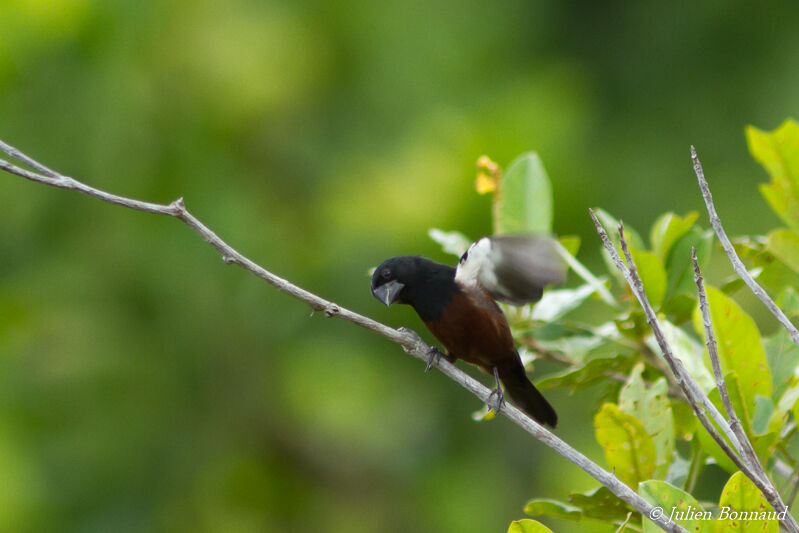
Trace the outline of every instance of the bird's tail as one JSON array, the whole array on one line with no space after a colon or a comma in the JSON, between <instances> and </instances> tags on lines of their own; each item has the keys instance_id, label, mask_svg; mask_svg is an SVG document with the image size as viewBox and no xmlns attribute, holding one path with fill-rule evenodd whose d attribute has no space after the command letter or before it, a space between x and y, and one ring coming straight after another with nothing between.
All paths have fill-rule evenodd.
<instances>
[{"instance_id":1,"label":"bird's tail","mask_svg":"<svg viewBox=\"0 0 799 533\"><path fill-rule=\"evenodd\" d=\"M504 387L507 395L513 404L537 421L555 428L557 424L557 415L554 409L529 380L518 356L503 360L497 367L498 376Z\"/></svg>"}]
</instances>

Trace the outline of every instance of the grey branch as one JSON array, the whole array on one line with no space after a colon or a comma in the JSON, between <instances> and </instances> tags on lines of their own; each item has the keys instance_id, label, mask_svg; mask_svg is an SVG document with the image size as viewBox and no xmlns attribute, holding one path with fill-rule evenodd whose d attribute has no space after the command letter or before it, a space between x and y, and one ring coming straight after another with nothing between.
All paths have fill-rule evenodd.
<instances>
[{"instance_id":1,"label":"grey branch","mask_svg":"<svg viewBox=\"0 0 799 533\"><path fill-rule=\"evenodd\" d=\"M592 210L589 210L596 228L605 247L617 268L621 271L625 279L644 310L649 325L661 350L663 356L670 368L676 383L706 429L728 456L741 468L745 467L736 453L720 435L709 419L705 410L709 413L738 450L740 446L737 439L721 414L715 406L701 390L695 381L685 369L681 360L673 355L671 348L666 339L660 324L644 290L643 285L623 234L623 225L619 226L620 242L627 261L626 265L610 240L604 228L599 221Z\"/></svg>"},{"instance_id":2,"label":"grey branch","mask_svg":"<svg viewBox=\"0 0 799 533\"><path fill-rule=\"evenodd\" d=\"M698 157L694 146L691 146L691 154L693 166L708 213L711 225L728 257L736 273L746 284L750 289L763 303L789 333L794 343L799 344L799 332L773 300L766 292L751 276L737 254L726 233L716 212L708 184L705 178L702 165Z\"/></svg>"},{"instance_id":3,"label":"grey branch","mask_svg":"<svg viewBox=\"0 0 799 533\"><path fill-rule=\"evenodd\" d=\"M700 306L707 337L707 344L719 392L731 421L732 429L740 439L742 447L739 448L748 467L752 470L751 474L744 471L761 491L775 510L779 511L786 507L774 483L770 480L758 458L750 441L745 434L738 418L731 404L720 367L715 338L712 330L706 293L694 250L693 261L695 272L695 280L698 287ZM765 305L785 328L795 343L799 344L799 332L760 285L752 278L735 251L723 228L721 221L716 212L702 166L694 146L691 146L691 155L694 169L709 216L710 222L736 273ZM786 520L780 524L790 532L799 532L799 525L790 513L786 513Z\"/></svg>"},{"instance_id":4,"label":"grey branch","mask_svg":"<svg viewBox=\"0 0 799 533\"><path fill-rule=\"evenodd\" d=\"M272 273L241 254L218 236L187 210L181 197L167 205L144 202L116 195L94 188L72 178L54 171L0 140L0 150L40 172L33 172L0 159L0 169L32 181L59 188L74 190L104 201L139 211L163 215L179 219L220 252L225 263L238 265L272 285L279 290L310 305L313 310L322 311L329 317L338 317L379 334L400 345L406 352L426 362L432 349L414 331L404 328L395 329L362 315L349 310L297 286L285 279ZM657 519L652 518L653 507L614 475L602 468L558 437L534 421L512 405L505 404L501 410L502 414L543 443L586 472L609 489L618 497L664 530L673 533L687 533L685 529L670 520L660 512ZM484 403L488 402L492 390L442 358L432 363L443 373L476 396Z\"/></svg>"},{"instance_id":5,"label":"grey branch","mask_svg":"<svg viewBox=\"0 0 799 533\"><path fill-rule=\"evenodd\" d=\"M732 404L728 392L725 380L722 373L715 336L713 331L708 301L703 279L698 263L695 247L692 251L692 259L699 300L699 304L706 336L706 342L714 374L721 399L730 420L730 425L742 446L743 456L747 463L761 480L762 486L758 484L760 489L775 509L779 510L785 507L775 486L765 472ZM786 516L786 521L793 521L793 519ZM795 527L798 525L794 522L791 527ZM757 480L752 480L757 484Z\"/></svg>"},{"instance_id":6,"label":"grey branch","mask_svg":"<svg viewBox=\"0 0 799 533\"><path fill-rule=\"evenodd\" d=\"M685 397L705 429L733 462L758 488L777 512L786 508L778 492L764 471L743 431L739 432L743 438L739 439L725 419L686 370L680 359L674 356L662 330L656 314L647 297L635 263L625 238L622 223L618 229L621 247L627 263L626 265L608 237L606 232L592 210L589 210L597 231L614 263L621 272L642 307L663 355ZM790 514L786 512L786 519L780 523L786 530L795 533L799 532L799 526ZM706 408L718 425L740 453L740 456L718 432L705 411ZM708 315L707 323L710 324ZM752 451L747 450L748 446Z\"/></svg>"},{"instance_id":7,"label":"grey branch","mask_svg":"<svg viewBox=\"0 0 799 533\"><path fill-rule=\"evenodd\" d=\"M722 374L715 336L713 331L706 291L704 285L704 281L699 267L695 248L692 248L692 259L694 270L694 276L699 298L699 304L706 336L706 342L713 371L719 393L730 422L730 426L743 448L742 452L746 454L751 462L752 456L748 451L752 448L746 445L749 443L739 418L732 405L724 378Z\"/></svg>"}]
</instances>

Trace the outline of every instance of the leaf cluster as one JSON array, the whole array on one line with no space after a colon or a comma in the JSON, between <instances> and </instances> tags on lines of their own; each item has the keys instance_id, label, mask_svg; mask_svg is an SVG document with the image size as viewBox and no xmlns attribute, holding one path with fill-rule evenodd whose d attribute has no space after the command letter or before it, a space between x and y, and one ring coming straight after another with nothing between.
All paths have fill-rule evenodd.
<instances>
[{"instance_id":1,"label":"leaf cluster","mask_svg":"<svg viewBox=\"0 0 799 533\"><path fill-rule=\"evenodd\" d=\"M553 361L562 368L542 377L536 384L542 390L561 388L576 391L591 387L602 387L601 402L594 406L594 431L609 470L654 505L683 512L674 518L689 531L777 530L777 521L697 520L705 512L731 506L738 510L771 509L751 482L741 473L697 421L666 367L641 309L606 251L602 251L607 272L594 274L579 261L580 238L560 237L561 251L578 281L570 287L549 289L538 304L506 309L516 339L530 369L540 360ZM735 410L767 473L774 479L797 465L790 452L799 418L799 349L784 330L764 336L749 313L732 297L743 284L737 279L710 280L707 293L722 372ZM713 231L700 225L698 212L679 214L668 212L654 219L646 238L627 224L624 231L648 298L677 357L719 410L725 412L712 374L693 277L691 251L695 248L700 266L707 266L715 247ZM750 153L769 173L771 181L759 187L764 198L786 226L762 236L742 236L734 240L737 252L767 291L778 296L777 303L791 319L799 315L799 295L793 287L799 285L799 124L790 120L771 133L749 127L746 132ZM477 191L492 194L494 232L552 234L552 186L542 162L535 153L527 153L510 163L505 171L485 156L478 161ZM654 531L658 527L635 513L603 486L587 493L572 493L565 502L546 498L530 500L524 511L531 516L603 522L614 528ZM725 470L730 476L716 503L701 502L692 496L701 473L712 464ZM460 255L472 239L459 233L431 230L430 235L449 253ZM513 522L508 532L550 531L532 519ZM618 219L598 207L595 212L606 228L618 227ZM577 311L590 300L601 302L588 321ZM614 246L620 249L618 235L611 234Z\"/></svg>"}]
</instances>

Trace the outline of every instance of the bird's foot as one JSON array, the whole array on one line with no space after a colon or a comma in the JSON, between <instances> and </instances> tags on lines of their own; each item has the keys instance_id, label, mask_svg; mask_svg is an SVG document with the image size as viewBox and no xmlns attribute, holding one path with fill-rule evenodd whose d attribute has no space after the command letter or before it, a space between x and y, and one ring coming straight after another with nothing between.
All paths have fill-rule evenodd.
<instances>
[{"instance_id":1,"label":"bird's foot","mask_svg":"<svg viewBox=\"0 0 799 533\"><path fill-rule=\"evenodd\" d=\"M443 356L444 355L439 349L435 347L431 347L428 353L428 361L425 370L427 372L432 368L434 364L438 364L438 363Z\"/></svg>"},{"instance_id":2,"label":"bird's foot","mask_svg":"<svg viewBox=\"0 0 799 533\"><path fill-rule=\"evenodd\" d=\"M498 373L498 369L496 366L492 368L495 379L495 387L490 394L487 400L487 405L494 410L495 414L499 414L502 407L505 402L504 395L501 388L500 381ZM496 396L496 404L491 406L491 399Z\"/></svg>"},{"instance_id":3,"label":"bird's foot","mask_svg":"<svg viewBox=\"0 0 799 533\"><path fill-rule=\"evenodd\" d=\"M503 405L506 403L503 392L498 386L496 389L493 389L488 398L486 403L488 407L494 410L495 414L499 414ZM492 398L496 398L496 402L492 404Z\"/></svg>"}]
</instances>

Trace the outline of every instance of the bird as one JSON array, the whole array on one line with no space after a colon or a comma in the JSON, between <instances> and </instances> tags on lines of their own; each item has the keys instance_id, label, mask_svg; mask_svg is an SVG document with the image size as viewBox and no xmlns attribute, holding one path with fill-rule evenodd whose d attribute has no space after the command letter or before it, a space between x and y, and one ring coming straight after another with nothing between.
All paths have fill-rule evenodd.
<instances>
[{"instance_id":1,"label":"bird","mask_svg":"<svg viewBox=\"0 0 799 533\"><path fill-rule=\"evenodd\" d=\"M538 235L498 235L478 239L462 255L456 268L418 255L392 257L382 262L374 271L371 281L371 293L386 306L396 303L411 305L427 328L445 348L444 354L435 347L429 354L428 371L436 359L442 357L453 363L459 359L477 366L495 378L496 387L488 399L496 398L494 412L499 412L505 400L500 382L511 402L538 422L556 428L557 415L554 409L529 380L513 339L508 322L497 301L517 306L540 300L545 286L561 284L566 277L566 265L558 252L553 237Z\"/></svg>"}]
</instances>

